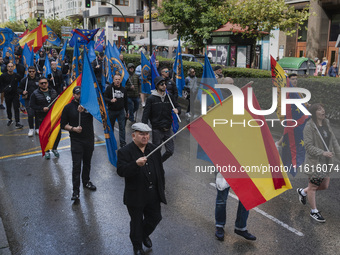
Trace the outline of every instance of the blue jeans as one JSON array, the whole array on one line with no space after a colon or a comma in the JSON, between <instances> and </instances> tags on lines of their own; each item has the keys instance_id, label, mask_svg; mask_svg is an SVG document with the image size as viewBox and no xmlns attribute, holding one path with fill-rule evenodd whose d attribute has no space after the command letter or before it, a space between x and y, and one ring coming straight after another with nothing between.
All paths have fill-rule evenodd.
<instances>
[{"instance_id":1,"label":"blue jeans","mask_svg":"<svg viewBox=\"0 0 340 255\"><path fill-rule=\"evenodd\" d=\"M63 77L64 82L65 80L66 87L68 87L70 83L70 78L68 74L64 74L62 75Z\"/></svg>"},{"instance_id":2,"label":"blue jeans","mask_svg":"<svg viewBox=\"0 0 340 255\"><path fill-rule=\"evenodd\" d=\"M124 107L122 110L114 111L110 111L109 109L108 113L112 128L114 128L115 122L117 119L119 128L119 133L120 147L122 147L126 145L125 136L125 112Z\"/></svg>"},{"instance_id":3,"label":"blue jeans","mask_svg":"<svg viewBox=\"0 0 340 255\"><path fill-rule=\"evenodd\" d=\"M128 102L129 116L129 120L131 121L135 121L134 117L134 113L138 110L139 106L139 98L137 97L128 97Z\"/></svg>"},{"instance_id":4,"label":"blue jeans","mask_svg":"<svg viewBox=\"0 0 340 255\"><path fill-rule=\"evenodd\" d=\"M215 217L216 227L223 227L226 223L226 204L229 192L230 187L222 191L218 190L217 191L216 203L215 212ZM235 229L243 231L247 229L246 225L249 213L245 208L241 202L239 200L239 203L237 213L237 217L235 223Z\"/></svg>"}]
</instances>

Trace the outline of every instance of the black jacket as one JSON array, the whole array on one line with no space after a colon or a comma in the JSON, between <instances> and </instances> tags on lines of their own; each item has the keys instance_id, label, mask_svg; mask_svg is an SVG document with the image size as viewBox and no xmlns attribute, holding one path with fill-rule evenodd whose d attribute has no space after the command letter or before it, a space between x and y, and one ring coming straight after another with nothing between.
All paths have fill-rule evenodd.
<instances>
[{"instance_id":1,"label":"black jacket","mask_svg":"<svg viewBox=\"0 0 340 255\"><path fill-rule=\"evenodd\" d=\"M91 63L91 64L95 74L97 82L101 85L101 80L103 68L103 60L101 60L97 58ZM97 67L98 66L100 67Z\"/></svg>"},{"instance_id":2,"label":"black jacket","mask_svg":"<svg viewBox=\"0 0 340 255\"><path fill-rule=\"evenodd\" d=\"M63 91L64 82L63 78L62 73L60 70L56 69L56 71L53 71L52 69L52 74L49 74L47 78L48 78L49 86L51 88L57 91L58 95ZM53 74L53 80L51 79L52 77ZM54 79L54 83L53 81Z\"/></svg>"},{"instance_id":3,"label":"black jacket","mask_svg":"<svg viewBox=\"0 0 340 255\"><path fill-rule=\"evenodd\" d=\"M30 98L32 94L35 90L39 88L38 83L38 77L36 77L33 79L32 79L28 76L24 78L20 81L20 83L18 88L18 92L21 96L25 90L28 91L28 95L25 101L29 101ZM26 82L27 84L27 89L26 86Z\"/></svg>"},{"instance_id":4,"label":"black jacket","mask_svg":"<svg viewBox=\"0 0 340 255\"><path fill-rule=\"evenodd\" d=\"M11 75L10 75L6 72L0 76L0 92L4 92L5 97L13 97L18 95L17 93L17 89L20 81L21 79L20 75L16 73L14 73Z\"/></svg>"},{"instance_id":5,"label":"black jacket","mask_svg":"<svg viewBox=\"0 0 340 255\"><path fill-rule=\"evenodd\" d=\"M147 98L145 107L143 112L142 121L143 123L148 124L148 120L150 120L153 129L170 129L172 122L172 106L166 93L163 97L155 90L153 90L151 95ZM175 107L180 111L180 107L176 101L175 102L173 98L170 94L170 97Z\"/></svg>"},{"instance_id":6,"label":"black jacket","mask_svg":"<svg viewBox=\"0 0 340 255\"><path fill-rule=\"evenodd\" d=\"M125 178L124 200L124 204L128 206L136 206L138 207L143 206L147 203L148 197L148 188L150 185L150 179L148 175L150 168L155 175L156 184L153 183L157 189L160 199L160 201L166 204L166 200L164 191L165 189L165 182L163 165L162 163L160 150L158 150L147 159L147 164L140 168L135 161L139 158L147 155L157 147L153 144L147 143L144 154L133 141L124 147L118 150L117 171L118 175Z\"/></svg>"},{"instance_id":7,"label":"black jacket","mask_svg":"<svg viewBox=\"0 0 340 255\"><path fill-rule=\"evenodd\" d=\"M70 135L71 139L80 140L78 141L94 144L94 137L93 118L91 114L85 110L85 111L80 113L81 115L81 121L80 125L82 128L82 132L78 133L70 131ZM78 109L79 103L74 100L72 100L72 102L66 105L63 110L61 117L60 126L64 130L67 123L71 126L75 127L79 126L79 113L77 109Z\"/></svg>"},{"instance_id":8,"label":"black jacket","mask_svg":"<svg viewBox=\"0 0 340 255\"><path fill-rule=\"evenodd\" d=\"M168 77L168 78L165 79L166 84L166 88L169 94L173 96L174 99L177 103L178 97L178 90L175 82Z\"/></svg>"},{"instance_id":9,"label":"black jacket","mask_svg":"<svg viewBox=\"0 0 340 255\"><path fill-rule=\"evenodd\" d=\"M125 108L125 111L128 112L128 106L127 93L125 88L121 86L119 88L114 86L112 84L106 87L106 88L103 96L109 111L117 111L121 110ZM114 90L115 97L117 100L116 102L112 103L111 101L113 98L113 92Z\"/></svg>"},{"instance_id":10,"label":"black jacket","mask_svg":"<svg viewBox=\"0 0 340 255\"><path fill-rule=\"evenodd\" d=\"M47 100L47 99L42 91L38 87L32 94L30 98L30 107L35 110L36 114L40 116L46 116L48 112L44 112L43 109L44 107L48 107L54 100L58 95L56 91L53 89L49 88L48 92L49 94L49 100Z\"/></svg>"}]
</instances>

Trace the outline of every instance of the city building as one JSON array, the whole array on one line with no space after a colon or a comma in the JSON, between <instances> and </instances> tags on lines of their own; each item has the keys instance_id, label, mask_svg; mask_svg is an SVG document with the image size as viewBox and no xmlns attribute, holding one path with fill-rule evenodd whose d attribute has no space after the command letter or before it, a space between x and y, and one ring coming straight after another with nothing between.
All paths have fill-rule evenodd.
<instances>
[{"instance_id":1,"label":"city building","mask_svg":"<svg viewBox=\"0 0 340 255\"><path fill-rule=\"evenodd\" d=\"M1 8L0 17L0 23L3 23L7 21L8 20L7 15L7 11L6 0L0 0L0 10Z\"/></svg>"},{"instance_id":2,"label":"city building","mask_svg":"<svg viewBox=\"0 0 340 255\"><path fill-rule=\"evenodd\" d=\"M26 20L30 18L44 17L44 1L42 0L37 0L33 1L29 0L16 0L16 20Z\"/></svg>"},{"instance_id":3,"label":"city building","mask_svg":"<svg viewBox=\"0 0 340 255\"><path fill-rule=\"evenodd\" d=\"M83 13L84 21L84 28L90 29L101 28L105 28L106 42L110 41L111 43L115 42L117 46L123 45L127 45L129 37L130 41L139 40L144 33L143 26L144 19L143 17L144 1L138 0L114 0L112 5L104 1L99 1L97 2L91 1L91 8L87 8Z\"/></svg>"}]
</instances>

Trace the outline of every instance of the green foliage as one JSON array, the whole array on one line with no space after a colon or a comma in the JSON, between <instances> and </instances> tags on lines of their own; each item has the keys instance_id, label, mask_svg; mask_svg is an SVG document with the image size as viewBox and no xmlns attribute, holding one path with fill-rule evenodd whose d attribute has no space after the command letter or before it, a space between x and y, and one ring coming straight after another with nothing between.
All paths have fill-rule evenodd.
<instances>
[{"instance_id":1,"label":"green foliage","mask_svg":"<svg viewBox=\"0 0 340 255\"><path fill-rule=\"evenodd\" d=\"M245 29L248 27L248 31L253 31L242 34L246 37L251 38L259 38L263 36L257 32L264 31L269 32L274 29L279 29L289 35L296 33L296 29L300 29L300 25L303 25L305 21L309 18L310 14L308 6L302 10L296 10L293 6L286 4L284 0L229 0L224 2L223 6L215 9L214 10L215 15L219 15L223 14L224 19L224 23L230 22L234 24L238 24Z\"/></svg>"},{"instance_id":2,"label":"green foliage","mask_svg":"<svg viewBox=\"0 0 340 255\"><path fill-rule=\"evenodd\" d=\"M222 6L223 2L214 0L209 1L201 0L167 0L162 2L162 6L158 9L159 13L158 19L166 25L170 26L170 33L177 32L182 39L189 42L193 45L200 47L204 47L203 39L209 39L211 32L219 27L222 23L224 18L220 15L215 15L215 10Z\"/></svg>"},{"instance_id":3,"label":"green foliage","mask_svg":"<svg viewBox=\"0 0 340 255\"><path fill-rule=\"evenodd\" d=\"M43 24L45 24L51 28L57 35L60 39L61 37L61 26L69 26L73 28L78 28L82 27L82 21L77 19L67 19L63 18L65 19L43 19ZM9 22L2 23L1 22L0 27L4 28L7 27L13 30L13 32L24 32L26 29L24 25L24 21L16 21L12 22L8 21ZM35 29L37 27L37 23L36 18L30 18L26 21L28 21L28 29L31 30Z\"/></svg>"}]
</instances>

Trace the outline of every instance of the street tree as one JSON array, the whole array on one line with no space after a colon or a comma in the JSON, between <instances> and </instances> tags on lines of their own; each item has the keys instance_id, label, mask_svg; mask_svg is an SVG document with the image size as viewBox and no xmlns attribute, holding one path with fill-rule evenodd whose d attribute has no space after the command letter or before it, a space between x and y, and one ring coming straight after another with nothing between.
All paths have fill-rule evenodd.
<instances>
[{"instance_id":1,"label":"street tree","mask_svg":"<svg viewBox=\"0 0 340 255\"><path fill-rule=\"evenodd\" d=\"M247 31L241 33L245 37L255 39L254 42L263 36L263 32L269 32L274 29L279 29L289 35L294 34L309 17L310 13L308 7L301 10L297 10L293 7L286 4L284 0L234 0L206 1L200 0L196 1L190 0L165 0L159 10L159 20L166 25L171 26L170 32L177 32L179 36L182 36L184 40L188 40L198 47L204 46L203 39L210 39L211 33L223 24L230 23L239 25Z\"/></svg>"},{"instance_id":2,"label":"street tree","mask_svg":"<svg viewBox=\"0 0 340 255\"><path fill-rule=\"evenodd\" d=\"M216 29L223 24L224 19L222 15L216 15L216 10L223 7L223 1L213 0L209 1L201 0L167 0L162 2L161 6L158 10L159 13L158 20L170 27L169 29L171 33L177 32L182 39L199 48L204 47L203 39L209 39L212 31Z\"/></svg>"}]
</instances>

